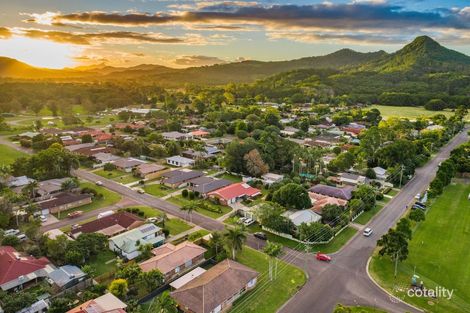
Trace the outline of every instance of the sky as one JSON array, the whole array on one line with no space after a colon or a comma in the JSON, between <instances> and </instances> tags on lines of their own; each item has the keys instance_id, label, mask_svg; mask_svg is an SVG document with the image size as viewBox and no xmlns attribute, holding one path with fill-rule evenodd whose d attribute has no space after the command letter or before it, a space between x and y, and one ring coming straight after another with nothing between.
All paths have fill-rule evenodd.
<instances>
[{"instance_id":1,"label":"sky","mask_svg":"<svg viewBox=\"0 0 470 313\"><path fill-rule=\"evenodd\" d=\"M384 50L388 52L396 51L419 35L428 35L448 47L470 55L470 0L439 1L435 0L347 0L334 1L294 0L289 1L259 0L210 1L202 0L0 0L0 56L11 57L35 66L57 68L102 64L127 67L142 64L158 64L178 68L248 60L286 60L309 56L324 55L343 48L350 48L361 52Z\"/></svg>"}]
</instances>

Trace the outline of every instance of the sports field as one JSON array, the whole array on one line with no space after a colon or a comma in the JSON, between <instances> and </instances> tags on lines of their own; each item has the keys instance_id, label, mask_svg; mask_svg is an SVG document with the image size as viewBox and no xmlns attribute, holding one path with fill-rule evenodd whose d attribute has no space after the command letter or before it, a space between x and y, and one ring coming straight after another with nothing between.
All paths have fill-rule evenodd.
<instances>
[{"instance_id":1,"label":"sports field","mask_svg":"<svg viewBox=\"0 0 470 313\"><path fill-rule=\"evenodd\" d=\"M443 194L433 203L425 221L418 225L409 246L409 255L407 260L399 265L399 274L397 278L393 278L393 265L389 258L374 257L370 268L373 275L380 284L406 300L423 308L430 312L442 313L461 312L470 312L470 255L469 251L470 235L470 201L468 197L470 190L470 184L462 182L457 184L452 184L446 188ZM427 288L443 287L449 290L454 290L454 296L449 300L441 298L436 299L409 297L405 294L414 272L419 276Z\"/></svg>"},{"instance_id":2,"label":"sports field","mask_svg":"<svg viewBox=\"0 0 470 313\"><path fill-rule=\"evenodd\" d=\"M424 109L424 107L395 106L374 105L369 108L375 108L380 111L383 118L386 119L390 117L400 117L407 118L412 120L422 116L429 117L438 114L443 114L448 117L454 114L450 110L440 111L431 111ZM467 120L470 118L467 114Z\"/></svg>"}]
</instances>

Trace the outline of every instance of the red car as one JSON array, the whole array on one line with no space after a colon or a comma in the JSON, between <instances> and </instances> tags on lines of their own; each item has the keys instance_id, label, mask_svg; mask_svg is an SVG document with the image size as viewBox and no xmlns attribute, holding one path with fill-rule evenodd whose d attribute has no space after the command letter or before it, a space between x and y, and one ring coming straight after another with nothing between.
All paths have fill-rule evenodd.
<instances>
[{"instance_id":1,"label":"red car","mask_svg":"<svg viewBox=\"0 0 470 313\"><path fill-rule=\"evenodd\" d=\"M325 254L318 252L316 254L316 259L320 261L329 262L333 259L329 256Z\"/></svg>"}]
</instances>

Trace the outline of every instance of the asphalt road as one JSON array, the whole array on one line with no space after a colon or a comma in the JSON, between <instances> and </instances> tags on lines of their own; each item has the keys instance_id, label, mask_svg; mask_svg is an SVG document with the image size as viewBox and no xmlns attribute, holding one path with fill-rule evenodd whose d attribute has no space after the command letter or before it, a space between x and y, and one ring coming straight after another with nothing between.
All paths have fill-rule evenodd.
<instances>
[{"instance_id":1,"label":"asphalt road","mask_svg":"<svg viewBox=\"0 0 470 313\"><path fill-rule=\"evenodd\" d=\"M341 250L333 256L333 261L328 264L316 261L313 257L304 255L293 260L293 263L303 268L309 274L309 279L305 286L278 312L282 313L331 313L338 302L349 305L362 305L382 308L391 313L415 312L419 311L390 297L370 280L366 271L368 259L372 254L376 246L376 241L392 227L406 211L406 206L410 204L417 193L421 193L427 188L434 177L440 162L448 158L451 150L468 140L467 129L458 134L454 139L441 149L439 153L423 167L418 169L413 179L405 185L401 192L391 200L367 226L374 230L374 234L368 238L359 233Z\"/></svg>"}]
</instances>

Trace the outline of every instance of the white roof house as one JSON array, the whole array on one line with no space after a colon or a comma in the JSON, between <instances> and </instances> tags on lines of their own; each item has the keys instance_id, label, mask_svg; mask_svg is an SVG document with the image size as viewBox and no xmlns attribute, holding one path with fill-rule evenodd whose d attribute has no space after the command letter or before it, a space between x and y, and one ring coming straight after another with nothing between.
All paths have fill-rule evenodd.
<instances>
[{"instance_id":1,"label":"white roof house","mask_svg":"<svg viewBox=\"0 0 470 313\"><path fill-rule=\"evenodd\" d=\"M193 136L191 134L187 133L183 133L176 131L173 131L169 132L163 132L162 135L165 140L171 140L176 141L185 140L189 140L193 139Z\"/></svg>"},{"instance_id":2,"label":"white roof house","mask_svg":"<svg viewBox=\"0 0 470 313\"><path fill-rule=\"evenodd\" d=\"M284 175L277 174L273 173L267 173L261 176L263 183L269 185L282 181L284 179Z\"/></svg>"},{"instance_id":3,"label":"white roof house","mask_svg":"<svg viewBox=\"0 0 470 313\"><path fill-rule=\"evenodd\" d=\"M299 226L303 223L310 224L308 223L318 222L320 221L322 217L320 215L309 209L304 209L306 210L301 210L293 212L291 211L287 211L286 213L282 214L287 217L292 221L295 226Z\"/></svg>"},{"instance_id":4,"label":"white roof house","mask_svg":"<svg viewBox=\"0 0 470 313\"><path fill-rule=\"evenodd\" d=\"M373 170L375 172L376 176L376 178L382 180L386 180L388 176L387 171L387 170L381 167L374 167Z\"/></svg>"},{"instance_id":5,"label":"white roof house","mask_svg":"<svg viewBox=\"0 0 470 313\"><path fill-rule=\"evenodd\" d=\"M179 167L186 167L194 165L195 161L189 158L184 157L180 156L174 156L166 158L166 160L167 164Z\"/></svg>"},{"instance_id":6,"label":"white roof house","mask_svg":"<svg viewBox=\"0 0 470 313\"><path fill-rule=\"evenodd\" d=\"M147 223L139 227L110 238L109 239L109 249L118 253L129 260L133 259L141 254L138 250L140 245L150 244L155 247L164 243L165 237L163 233L161 228L151 223Z\"/></svg>"}]
</instances>

